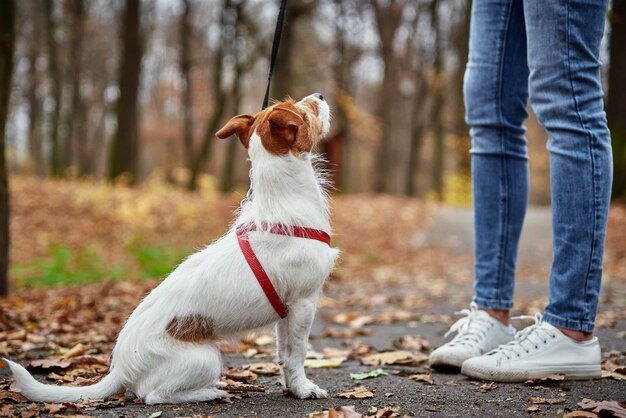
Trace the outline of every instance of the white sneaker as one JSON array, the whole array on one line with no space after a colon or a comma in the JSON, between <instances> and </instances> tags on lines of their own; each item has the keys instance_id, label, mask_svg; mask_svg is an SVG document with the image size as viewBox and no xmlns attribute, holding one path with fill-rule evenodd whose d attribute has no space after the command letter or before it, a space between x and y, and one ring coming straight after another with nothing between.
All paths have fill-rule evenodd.
<instances>
[{"instance_id":1,"label":"white sneaker","mask_svg":"<svg viewBox=\"0 0 626 418\"><path fill-rule=\"evenodd\" d=\"M567 379L586 379L597 378L601 376L601 352L599 343L597 338L583 342L577 342L568 337L555 327L548 323L543 321L541 314L535 314L535 324L524 329L516 334L514 341L501 346L482 356L469 359L463 363L461 373L467 376L480 379L503 382L519 382L531 379L536 379L556 374L562 374Z\"/></svg>"},{"instance_id":2,"label":"white sneaker","mask_svg":"<svg viewBox=\"0 0 626 418\"><path fill-rule=\"evenodd\" d=\"M465 309L457 313L465 316L453 324L445 336L457 332L456 336L452 340L433 351L429 357L429 363L431 367L461 367L464 361L470 358L479 356L501 345L513 340L515 331L512 327L508 328L484 311L478 309L476 304L472 303L469 309Z\"/></svg>"}]
</instances>

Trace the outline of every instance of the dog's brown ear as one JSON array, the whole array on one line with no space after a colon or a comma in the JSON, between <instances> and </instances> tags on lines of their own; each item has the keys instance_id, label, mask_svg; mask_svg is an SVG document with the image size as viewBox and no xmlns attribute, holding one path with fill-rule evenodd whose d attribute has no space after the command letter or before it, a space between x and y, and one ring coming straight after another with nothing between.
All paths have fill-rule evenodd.
<instances>
[{"instance_id":1,"label":"dog's brown ear","mask_svg":"<svg viewBox=\"0 0 626 418\"><path fill-rule=\"evenodd\" d=\"M289 152L290 147L295 143L300 128L304 123L303 118L297 113L287 108L279 107L275 107L271 112L268 118L272 142L270 151L282 154Z\"/></svg>"},{"instance_id":2,"label":"dog's brown ear","mask_svg":"<svg viewBox=\"0 0 626 418\"><path fill-rule=\"evenodd\" d=\"M223 139L230 137L234 134L238 137L244 148L248 148L249 144L250 134L251 134L250 129L255 120L255 116L244 114L242 115L238 115L230 119L224 127L223 127L215 134L218 138Z\"/></svg>"}]
</instances>

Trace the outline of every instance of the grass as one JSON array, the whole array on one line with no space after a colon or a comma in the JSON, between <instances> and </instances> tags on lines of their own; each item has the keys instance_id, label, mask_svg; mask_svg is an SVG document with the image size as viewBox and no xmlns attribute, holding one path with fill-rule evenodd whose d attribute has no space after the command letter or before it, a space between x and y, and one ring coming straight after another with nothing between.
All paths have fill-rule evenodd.
<instances>
[{"instance_id":1,"label":"grass","mask_svg":"<svg viewBox=\"0 0 626 418\"><path fill-rule=\"evenodd\" d=\"M143 244L140 240L135 239L127 246L127 250L134 256L140 267L142 274L150 278L163 277L170 273L191 251L171 249L167 247Z\"/></svg>"},{"instance_id":2,"label":"grass","mask_svg":"<svg viewBox=\"0 0 626 418\"><path fill-rule=\"evenodd\" d=\"M48 257L37 258L26 264L14 264L11 269L11 276L17 287L27 288L40 287L52 287L60 285L81 285L101 281L123 279L148 279L163 278L177 266L190 251L174 250L165 247L144 244L138 239L134 239L125 247L134 263L123 263L108 265L97 251L90 249L83 249L75 251L60 245L51 245Z\"/></svg>"}]
</instances>

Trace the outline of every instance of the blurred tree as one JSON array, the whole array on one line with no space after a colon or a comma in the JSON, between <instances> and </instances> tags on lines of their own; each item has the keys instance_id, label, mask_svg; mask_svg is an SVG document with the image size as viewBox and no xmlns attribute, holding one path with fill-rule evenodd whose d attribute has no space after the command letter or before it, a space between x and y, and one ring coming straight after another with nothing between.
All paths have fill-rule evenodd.
<instances>
[{"instance_id":1,"label":"blurred tree","mask_svg":"<svg viewBox=\"0 0 626 418\"><path fill-rule=\"evenodd\" d=\"M255 51L259 50L254 44L254 38L258 33L252 19L247 18L244 7L245 2L239 2L234 5L234 13L231 13L230 24L234 30L231 31L232 36L228 39L228 47L234 62L234 73L230 95L232 106L231 114L235 115L241 113L241 109L244 96L243 84L245 75L251 68L258 56ZM234 138L230 138L228 142L220 179L220 191L224 193L233 191L235 187L235 169L237 162L236 158L240 142Z\"/></svg>"},{"instance_id":2,"label":"blurred tree","mask_svg":"<svg viewBox=\"0 0 626 418\"><path fill-rule=\"evenodd\" d=\"M469 52L469 36L471 12L472 0L463 0L459 6L459 20L454 29L452 35L453 48L457 58L457 65L452 76L452 88L453 106L452 110L453 118L453 128L456 140L455 148L457 155L459 175L460 174L470 177L471 161L469 152L470 144L469 131L465 121L465 110L463 98L463 80Z\"/></svg>"},{"instance_id":3,"label":"blurred tree","mask_svg":"<svg viewBox=\"0 0 626 418\"><path fill-rule=\"evenodd\" d=\"M210 112L200 149L195 155L190 168L190 179L188 185L189 190L197 190L199 174L206 161L210 159L215 139L215 135L223 118L225 107L226 96L223 75L223 69L225 53L225 42L229 35L227 32L227 21L232 5L232 0L222 0L219 30L219 37L217 40L217 49L213 59L214 65L210 87L213 97L213 106Z\"/></svg>"},{"instance_id":4,"label":"blurred tree","mask_svg":"<svg viewBox=\"0 0 626 418\"><path fill-rule=\"evenodd\" d=\"M63 166L66 171L72 167L79 167L78 161L83 158L86 151L85 115L85 111L81 93L83 47L85 12L84 0L71 0L67 4L70 21L70 35L68 73L68 77L71 83L71 88L72 94L69 111L67 112L66 127L66 136L62 142L63 146L63 156L62 160Z\"/></svg>"},{"instance_id":5,"label":"blurred tree","mask_svg":"<svg viewBox=\"0 0 626 418\"><path fill-rule=\"evenodd\" d=\"M397 31L401 24L407 0L370 0L375 16L379 37L380 51L384 64L383 78L381 83L376 113L380 120L381 126L381 136L376 154L375 175L373 176L375 192L388 192L390 188L390 182L393 164L392 145L392 133L391 128L395 110L393 104L398 95L398 62L394 46Z\"/></svg>"},{"instance_id":6,"label":"blurred tree","mask_svg":"<svg viewBox=\"0 0 626 418\"><path fill-rule=\"evenodd\" d=\"M56 38L57 24L54 14L55 9L53 0L45 0L45 20L46 40L48 51L48 73L50 89L50 93L54 106L50 114L49 132L50 158L50 168L53 175L58 176L62 174L61 153L59 142L59 130L61 110L62 103L61 99L63 83L59 66L58 45Z\"/></svg>"},{"instance_id":7,"label":"blurred tree","mask_svg":"<svg viewBox=\"0 0 626 418\"><path fill-rule=\"evenodd\" d=\"M46 166L44 161L41 125L41 116L43 108L42 99L38 91L41 82L39 74L37 62L41 52L41 28L43 24L41 2L38 0L33 0L27 3L28 7L28 14L29 18L27 23L28 37L29 41L27 45L26 59L28 63L28 69L27 78L28 82L25 92L26 100L28 103L28 117L29 121L28 130L28 143L29 159L36 174L42 176L44 175Z\"/></svg>"},{"instance_id":8,"label":"blurred tree","mask_svg":"<svg viewBox=\"0 0 626 418\"><path fill-rule=\"evenodd\" d=\"M187 167L191 167L193 163L193 126L192 103L192 80L190 75L191 69L191 62L190 45L192 34L192 30L190 20L192 13L192 6L190 0L182 0L183 6L183 12L180 19L180 69L183 80L182 95L183 129L183 135L184 155Z\"/></svg>"},{"instance_id":9,"label":"blurred tree","mask_svg":"<svg viewBox=\"0 0 626 418\"><path fill-rule=\"evenodd\" d=\"M607 110L608 123L611 130L614 161L614 173L613 194L614 198L626 199L626 75L626 0L614 0L610 16L611 26L610 49L610 65Z\"/></svg>"},{"instance_id":10,"label":"blurred tree","mask_svg":"<svg viewBox=\"0 0 626 418\"><path fill-rule=\"evenodd\" d=\"M409 121L408 158L406 172L404 176L403 193L408 196L415 196L419 194L418 185L418 179L421 172L421 157L425 133L427 128L431 109L430 90L427 74L427 65L426 61L427 53L421 33L420 16L424 11L426 3L413 5L413 18L408 23L408 34L404 48L404 61L403 66L409 74L407 78L411 80L414 90L408 100L410 108Z\"/></svg>"},{"instance_id":11,"label":"blurred tree","mask_svg":"<svg viewBox=\"0 0 626 418\"><path fill-rule=\"evenodd\" d=\"M333 94L337 101L337 105L334 111L334 124L336 132L342 140L340 166L335 168L336 172L337 187L343 192L350 192L352 180L351 172L353 152L352 134L345 101L346 96L352 97L356 94L355 90L357 85L353 72L355 64L363 54L364 50L360 43L354 43L351 39L358 39L363 27L362 17L367 3L357 0L333 0L334 9L336 17L333 21L334 37L334 58L332 64L334 83L334 89Z\"/></svg>"},{"instance_id":12,"label":"blurred tree","mask_svg":"<svg viewBox=\"0 0 626 418\"><path fill-rule=\"evenodd\" d=\"M275 69L272 80L271 93L271 97L276 99L281 100L290 95L294 94L294 70L292 60L298 56L297 50L298 42L297 30L300 22L310 17L317 6L318 1L312 0L290 0L287 4L285 14L285 21L283 26L279 52L276 59Z\"/></svg>"},{"instance_id":13,"label":"blurred tree","mask_svg":"<svg viewBox=\"0 0 626 418\"><path fill-rule=\"evenodd\" d=\"M6 137L5 127L9 111L9 101L11 90L15 41L15 5L13 0L1 0L0 5L0 297L7 296L8 289L9 239L10 241L9 222L10 209L9 204L9 192L7 166L5 151Z\"/></svg>"},{"instance_id":14,"label":"blurred tree","mask_svg":"<svg viewBox=\"0 0 626 418\"><path fill-rule=\"evenodd\" d=\"M119 79L119 97L117 105L117 129L112 140L109 169L109 178L112 180L123 174L128 176L131 183L136 183L138 172L139 139L138 134L138 92L143 48L141 36L141 21L140 0L126 0L126 5L122 27L121 46L121 61Z\"/></svg>"},{"instance_id":15,"label":"blurred tree","mask_svg":"<svg viewBox=\"0 0 626 418\"><path fill-rule=\"evenodd\" d=\"M445 72L443 56L443 46L439 15L439 0L431 0L430 15L431 13L431 28L434 38L433 80L432 91L433 103L432 116L434 148L433 152L432 181L432 188L438 201L443 199L443 181L444 167L445 139L443 115L444 107Z\"/></svg>"},{"instance_id":16,"label":"blurred tree","mask_svg":"<svg viewBox=\"0 0 626 418\"><path fill-rule=\"evenodd\" d=\"M420 68L416 68L414 72L415 76L416 91L413 96L412 105L412 115L410 121L409 158L408 167L404 188L404 193L408 196L418 196L417 182L421 169L421 158L424 134L427 127L429 112L430 114L429 85L425 80L424 71Z\"/></svg>"}]
</instances>

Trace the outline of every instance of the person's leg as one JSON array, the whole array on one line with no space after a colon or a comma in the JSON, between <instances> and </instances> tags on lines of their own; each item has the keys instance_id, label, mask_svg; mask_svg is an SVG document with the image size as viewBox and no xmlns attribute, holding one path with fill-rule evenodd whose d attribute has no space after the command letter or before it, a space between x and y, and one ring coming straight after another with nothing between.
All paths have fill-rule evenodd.
<instances>
[{"instance_id":1,"label":"person's leg","mask_svg":"<svg viewBox=\"0 0 626 418\"><path fill-rule=\"evenodd\" d=\"M598 339L592 337L602 270L602 257L608 212L612 174L610 138L603 109L603 97L600 81L599 47L603 33L607 2L602 0L524 0L524 14L526 20L531 103L540 121L548 130L549 138L554 236L554 255L550 283L550 301L543 316L537 313L534 324L519 333L514 341L496 348L487 355L467 359L462 366L462 373L470 377L499 381L515 382L561 374L568 379L587 379L601 377L601 352Z\"/></svg>"},{"instance_id":2,"label":"person's leg","mask_svg":"<svg viewBox=\"0 0 626 418\"><path fill-rule=\"evenodd\" d=\"M467 112L466 117L472 139L472 180L475 234L475 261L474 302L504 324L508 324L508 313L513 304L515 266L519 239L527 205L528 179L527 148L523 123L527 116L526 108L528 99L528 69L526 59L526 34L522 0L479 0L474 2L472 11L469 60L465 76L464 95Z\"/></svg>"},{"instance_id":3,"label":"person's leg","mask_svg":"<svg viewBox=\"0 0 626 418\"><path fill-rule=\"evenodd\" d=\"M554 249L554 257L550 279L550 301L545 310L544 320L560 329L569 336L580 340L592 338L601 282L603 253L612 179L612 166L610 136L603 107L603 92L601 86L599 52L608 5L606 0L525 0L524 4L528 41L528 60L530 71L531 104L541 123L548 131L550 156Z\"/></svg>"},{"instance_id":4,"label":"person's leg","mask_svg":"<svg viewBox=\"0 0 626 418\"><path fill-rule=\"evenodd\" d=\"M526 145L523 123L526 117L528 71L526 61L526 39L523 14L522 0L474 0L472 7L470 38L470 53L464 81L464 96L472 140L472 175L475 221L475 297L470 309L462 311L466 316L451 327L449 332L458 332L454 339L433 351L429 358L431 367L459 367L469 358L479 356L513 339L513 329L508 326L508 311L512 307L516 250L527 202L528 179Z\"/></svg>"}]
</instances>

